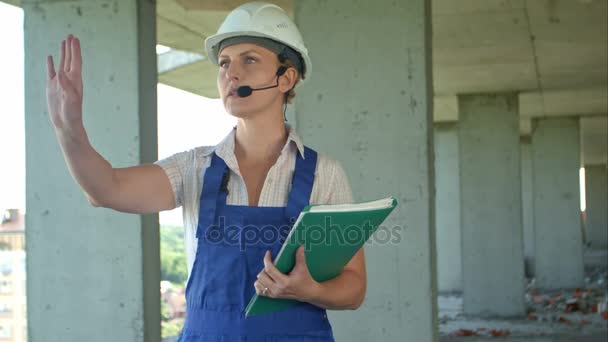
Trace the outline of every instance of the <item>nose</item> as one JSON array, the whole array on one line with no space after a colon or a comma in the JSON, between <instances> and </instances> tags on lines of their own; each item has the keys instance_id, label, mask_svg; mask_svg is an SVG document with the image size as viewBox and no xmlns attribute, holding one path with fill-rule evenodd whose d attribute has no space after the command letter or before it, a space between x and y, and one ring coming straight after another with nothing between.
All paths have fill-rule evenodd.
<instances>
[{"instance_id":1,"label":"nose","mask_svg":"<svg viewBox=\"0 0 608 342\"><path fill-rule=\"evenodd\" d=\"M239 68L238 63L229 63L225 74L228 80L231 81L238 81L240 78L240 74L241 72Z\"/></svg>"}]
</instances>

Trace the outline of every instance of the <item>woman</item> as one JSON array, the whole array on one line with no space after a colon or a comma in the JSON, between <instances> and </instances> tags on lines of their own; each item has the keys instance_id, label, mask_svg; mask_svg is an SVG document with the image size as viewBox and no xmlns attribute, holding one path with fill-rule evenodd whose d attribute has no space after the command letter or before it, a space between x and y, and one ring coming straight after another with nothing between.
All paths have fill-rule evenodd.
<instances>
[{"instance_id":1,"label":"woman","mask_svg":"<svg viewBox=\"0 0 608 342\"><path fill-rule=\"evenodd\" d=\"M272 259L279 251L283 238L268 241L260 237L243 239L246 229L259 233L263 227L274 227L281 237L306 204L335 204L352 202L352 195L345 172L338 162L303 145L295 131L283 121L284 107L294 96L294 87L311 74L311 62L299 31L283 10L272 4L256 2L242 5L230 13L215 35L205 40L209 60L219 66L218 89L227 112L239 119L237 125L218 145L198 147L149 164L125 168L114 168L90 146L82 121L82 87L80 42L70 34L61 44L61 57L56 74L52 58L48 56L48 76L47 95L50 117L70 171L93 205L133 213L151 213L183 206L189 276L186 290L187 318L179 341L334 341L325 309L341 310L358 308L363 301L366 288L366 275L363 249L359 250L340 275L333 279L319 283L312 278L307 268L303 248L298 249L294 270L284 275L273 266ZM301 304L278 312L245 318L243 310L255 292L263 297L297 299ZM229 243L227 231L236 233L238 244Z\"/></svg>"}]
</instances>

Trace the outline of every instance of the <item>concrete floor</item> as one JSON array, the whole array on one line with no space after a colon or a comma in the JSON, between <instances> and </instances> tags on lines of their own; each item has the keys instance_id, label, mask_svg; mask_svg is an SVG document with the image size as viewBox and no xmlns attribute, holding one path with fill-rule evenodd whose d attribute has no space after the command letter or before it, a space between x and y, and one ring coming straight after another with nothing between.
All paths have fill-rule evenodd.
<instances>
[{"instance_id":1,"label":"concrete floor","mask_svg":"<svg viewBox=\"0 0 608 342\"><path fill-rule=\"evenodd\" d=\"M566 301L576 296L577 290L541 291L535 288L534 278L528 279L528 284L526 292L526 302L527 312L535 316L524 318L502 319L486 319L463 316L463 300L461 295L456 293L448 294L442 294L438 297L440 341L454 341L463 339L467 341L488 341L497 339L490 333L508 332L508 336L501 336L499 341L600 341L604 342L608 340L608 320L603 319L600 314L591 312L590 308L593 303L608 301L608 251L585 251L585 288L577 292L582 298L582 310L575 310L571 312L565 312ZM479 336L462 336L464 330L468 330Z\"/></svg>"},{"instance_id":2,"label":"concrete floor","mask_svg":"<svg viewBox=\"0 0 608 342\"><path fill-rule=\"evenodd\" d=\"M464 338L468 341L480 341L493 340L497 338L490 335L491 330L510 332L508 336L499 338L502 341L600 341L605 342L608 338L607 321L603 320L598 313L590 314L572 313L570 314L547 312L541 320L517 319L492 319L468 318L462 315L462 296L439 296L440 316L440 322L439 326L441 341L454 341ZM450 336L461 329L473 331L481 336L470 336L464 337ZM559 323L560 317L570 320L571 324ZM580 324L585 319L589 324Z\"/></svg>"}]
</instances>

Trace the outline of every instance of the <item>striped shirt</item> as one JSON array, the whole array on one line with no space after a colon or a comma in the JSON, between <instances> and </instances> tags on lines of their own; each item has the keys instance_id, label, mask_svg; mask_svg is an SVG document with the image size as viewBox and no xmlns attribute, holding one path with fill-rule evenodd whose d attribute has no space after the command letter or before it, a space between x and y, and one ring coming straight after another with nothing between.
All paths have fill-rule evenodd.
<instances>
[{"instance_id":1,"label":"striped shirt","mask_svg":"<svg viewBox=\"0 0 608 342\"><path fill-rule=\"evenodd\" d=\"M248 195L246 185L239 171L239 167L234 151L236 127L216 146L203 146L175 154L154 163L163 169L169 178L175 198L176 207L183 207L184 236L188 270L188 276L190 275L196 254L197 246L196 230L198 222L199 202L205 170L210 164L213 151L225 161L230 171L228 186L228 195L226 200L228 205L248 205ZM304 146L300 138L290 124L285 124L288 131L288 138L276 162L268 171L259 199L258 206L266 206L281 207L286 206L291 185L291 181L295 166L296 153L304 154ZM343 168L339 162L319 152L315 173L315 178L309 204L336 204L353 203L353 196L347 176Z\"/></svg>"}]
</instances>

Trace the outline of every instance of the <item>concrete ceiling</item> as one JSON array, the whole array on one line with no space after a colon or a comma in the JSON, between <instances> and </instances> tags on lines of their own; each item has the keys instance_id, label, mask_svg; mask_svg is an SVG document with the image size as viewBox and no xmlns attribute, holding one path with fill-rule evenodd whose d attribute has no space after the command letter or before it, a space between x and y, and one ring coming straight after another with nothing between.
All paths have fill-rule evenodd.
<instances>
[{"instance_id":1,"label":"concrete ceiling","mask_svg":"<svg viewBox=\"0 0 608 342\"><path fill-rule=\"evenodd\" d=\"M606 25L607 2L603 0L461 0L433 0L433 57L435 94L442 95L515 91L538 91L605 87L608 79L607 52L608 29ZM158 0L158 43L177 49L201 53L204 38L214 33L223 18L233 6L246 1L238 0L226 1ZM279 4L291 10L293 1L283 0Z\"/></svg>"},{"instance_id":2,"label":"concrete ceiling","mask_svg":"<svg viewBox=\"0 0 608 342\"><path fill-rule=\"evenodd\" d=\"M433 65L436 121L458 120L455 94L509 92L519 92L522 135L530 134L532 127L531 118L539 117L571 115L591 117L581 122L585 160L606 161L606 126L608 78L608 1L601 0L432 0L433 39ZM228 12L246 0L157 0L157 44L171 47L172 51L159 55L159 82L197 94L209 97L217 97L216 82L217 68L206 60L203 49L203 40L215 32ZM294 0L274 0L277 4L293 14ZM4 0L19 5L19 0ZM585 155L592 150L597 151L592 155Z\"/></svg>"},{"instance_id":3,"label":"concrete ceiling","mask_svg":"<svg viewBox=\"0 0 608 342\"><path fill-rule=\"evenodd\" d=\"M518 92L520 105L520 126L522 135L530 135L533 128L532 119L536 117L561 116L591 116L594 125L580 123L584 149L583 160L595 163L606 163L608 151L604 142L608 139L606 130L597 129L597 125L606 128L608 69L608 46L607 1L600 0L432 0L433 24L433 64L435 103L435 121L452 121L458 118L457 94L505 92ZM158 0L158 43L176 49L198 53L202 59L193 63L174 63L172 67L159 74L161 82L207 97L217 97L216 83L217 69L204 59L203 42L207 36L214 34L222 20L232 8L246 1L242 0L221 1L175 0ZM292 15L293 0L275 1Z\"/></svg>"},{"instance_id":4,"label":"concrete ceiling","mask_svg":"<svg viewBox=\"0 0 608 342\"><path fill-rule=\"evenodd\" d=\"M436 94L548 90L601 87L607 84L607 2L603 0L510 0L486 0L468 1L434 0L433 5L433 58Z\"/></svg>"}]
</instances>

